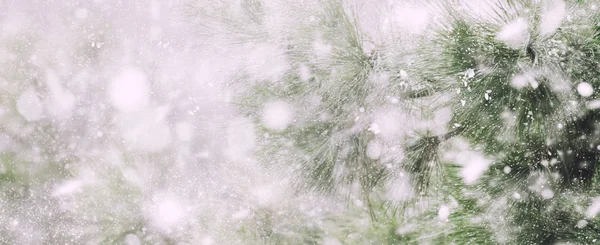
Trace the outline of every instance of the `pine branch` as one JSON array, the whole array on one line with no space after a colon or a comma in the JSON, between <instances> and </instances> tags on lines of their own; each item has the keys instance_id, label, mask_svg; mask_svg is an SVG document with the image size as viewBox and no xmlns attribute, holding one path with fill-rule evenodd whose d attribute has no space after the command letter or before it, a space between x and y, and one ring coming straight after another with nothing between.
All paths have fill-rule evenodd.
<instances>
[{"instance_id":1,"label":"pine branch","mask_svg":"<svg viewBox=\"0 0 600 245\"><path fill-rule=\"evenodd\" d=\"M416 193L420 195L425 195L428 191L434 174L439 171L438 155L440 144L448 140L453 137L458 136L464 129L461 127L445 134L433 136L428 136L420 139L415 143L407 147L407 151L405 160L402 167L411 174Z\"/></svg>"}]
</instances>

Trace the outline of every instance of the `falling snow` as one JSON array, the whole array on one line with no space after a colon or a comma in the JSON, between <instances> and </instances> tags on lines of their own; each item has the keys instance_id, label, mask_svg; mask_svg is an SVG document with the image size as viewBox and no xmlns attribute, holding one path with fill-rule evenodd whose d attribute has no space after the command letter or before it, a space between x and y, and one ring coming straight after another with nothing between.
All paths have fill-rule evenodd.
<instances>
[{"instance_id":1,"label":"falling snow","mask_svg":"<svg viewBox=\"0 0 600 245\"><path fill-rule=\"evenodd\" d=\"M566 3L562 0L552 0L547 2L545 8L541 15L542 15L539 28L542 35L547 36L553 34L560 26L562 22L566 16Z\"/></svg>"},{"instance_id":2,"label":"falling snow","mask_svg":"<svg viewBox=\"0 0 600 245\"><path fill-rule=\"evenodd\" d=\"M293 119L293 112L291 106L285 102L281 101L275 101L267 104L263 110L262 115L262 122L265 127L271 130L276 131L281 131L286 129Z\"/></svg>"},{"instance_id":3,"label":"falling snow","mask_svg":"<svg viewBox=\"0 0 600 245\"><path fill-rule=\"evenodd\" d=\"M596 37L573 38L569 35L592 35L597 27L596 3L581 9L573 0L511 1L314 0L296 1L270 0L194 0L84 1L0 0L0 244L326 244L520 244L513 237L534 239L522 244L536 244L538 236L518 233L532 225L548 233L542 244L594 244L597 240L560 240L575 229L576 237L596 239L600 199L584 180L596 172L599 149L597 122L582 125L579 120L600 110L595 72ZM512 215L521 206L532 209L539 219ZM450 34L461 20L471 29ZM564 223L547 225L543 219L564 218Z\"/></svg>"},{"instance_id":4,"label":"falling snow","mask_svg":"<svg viewBox=\"0 0 600 245\"><path fill-rule=\"evenodd\" d=\"M126 68L117 75L110 84L108 90L110 100L114 107L123 112L133 112L142 109L148 105L150 98L150 90L146 76L143 72L135 68Z\"/></svg>"},{"instance_id":5,"label":"falling snow","mask_svg":"<svg viewBox=\"0 0 600 245\"><path fill-rule=\"evenodd\" d=\"M516 49L520 48L527 44L529 36L528 31L529 26L527 20L523 18L518 18L503 26L502 28L496 35L496 39L504 43L510 47Z\"/></svg>"},{"instance_id":6,"label":"falling snow","mask_svg":"<svg viewBox=\"0 0 600 245\"><path fill-rule=\"evenodd\" d=\"M594 89L593 88L589 83L585 82L580 82L582 83L577 84L577 91L581 96L585 97L589 97L594 93Z\"/></svg>"}]
</instances>

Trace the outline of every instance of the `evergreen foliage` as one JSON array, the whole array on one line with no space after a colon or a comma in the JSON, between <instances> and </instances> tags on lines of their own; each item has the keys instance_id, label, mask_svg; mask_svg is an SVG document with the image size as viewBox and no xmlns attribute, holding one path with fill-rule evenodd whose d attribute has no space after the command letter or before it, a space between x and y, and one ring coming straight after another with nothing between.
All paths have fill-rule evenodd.
<instances>
[{"instance_id":1,"label":"evergreen foliage","mask_svg":"<svg viewBox=\"0 0 600 245\"><path fill-rule=\"evenodd\" d=\"M366 0L184 0L178 11L193 20L186 27L203 42L234 51L246 50L251 58L241 56L231 84L234 106L245 118L230 122L247 125L258 139L258 146L230 147L246 143L243 129L232 127L227 147L208 140L183 143L168 149L135 149L120 135L135 131L165 131L170 138L172 120L207 121L188 108L196 102L173 102L175 110L160 103L198 91L181 91L150 95L152 102L138 114L107 110L105 105L93 105L98 92L106 90L89 71L109 69L102 62L110 52L121 53L134 45L109 41L119 34L106 24L109 13L80 24L82 29L56 49L75 53L63 59L44 35L24 30L13 37L0 35L2 57L20 57L0 61L0 103L6 110L0 117L0 130L14 146L6 146L0 156L0 224L11 224L0 228L0 245L21 242L112 244L143 242L159 244L600 244L600 98L600 0L457 0L397 1L408 6L426 8L432 18L417 31L386 23L370 27ZM19 110L18 100L30 90L36 107L52 99L52 78L65 80L68 88L82 87L79 102L87 111L72 110L75 116L66 120L51 116ZM154 87L167 86L175 79L156 71L145 80ZM165 123L164 128L139 124L139 118ZM140 57L155 45L155 39L140 45ZM36 231L39 237L18 236L17 229ZM86 68L79 74L71 73L63 63ZM211 158L209 153L230 151L229 156ZM135 64L153 71L156 64ZM96 76L113 76L115 71L103 71ZM205 133L219 128L207 122ZM86 32L85 27L98 28L93 35ZM400 13L409 16L415 7ZM15 219L4 213L22 214ZM39 45L37 53L28 46ZM117 133L102 133L109 128Z\"/></svg>"},{"instance_id":2,"label":"evergreen foliage","mask_svg":"<svg viewBox=\"0 0 600 245\"><path fill-rule=\"evenodd\" d=\"M306 190L310 187L347 196L355 189L368 202L374 226L385 224L400 230L420 220L417 231L392 233L391 238L376 243L395 244L431 242L465 244L554 244L562 242L593 245L600 237L597 218L586 216L584 211L598 194L597 172L599 137L596 103L597 89L591 95L577 90L580 83L587 83L593 88L600 87L597 1L548 1L506 0L502 1L484 1L489 11L482 14L465 12L461 5L442 1L431 2L431 8L439 10L444 19L434 24L415 48L403 50L393 46L402 42L400 38L367 53L364 49L365 36L342 1L319 1L326 6L316 16L316 26L300 27L303 31L320 31L322 39L331 46L332 54L326 60L310 58L314 50L294 36L284 38L285 52L294 68L278 81L257 84L240 103L242 110L261 124L260 114L256 114L268 100L279 99L291 104L297 119L284 130L274 133L265 127L260 131L269 135L262 140L267 161L290 165L301 172L299 189ZM417 116L427 119L429 113L449 108L452 115L446 129L435 133L429 129L412 131L386 142L361 116L374 120L375 112L391 97L401 102L392 105L408 114L418 110ZM478 149L494 162L475 183L463 181L458 167L440 157L455 136L466 139L473 149ZM408 201L388 202L382 195L386 181L402 174L409 174L413 195ZM368 155L368 144L380 141L386 146L395 145L405 149L389 147L390 152L405 151L402 157L372 159ZM451 198L455 203L447 222L436 220L436 210ZM303 81L297 74L304 64L313 71L308 81ZM431 227L443 227L430 238L426 235ZM315 99L319 102L309 107L307 99ZM385 83L373 81L385 76ZM420 107L423 101L436 102ZM511 32L508 38L502 32ZM354 242L341 240L345 244Z\"/></svg>"}]
</instances>

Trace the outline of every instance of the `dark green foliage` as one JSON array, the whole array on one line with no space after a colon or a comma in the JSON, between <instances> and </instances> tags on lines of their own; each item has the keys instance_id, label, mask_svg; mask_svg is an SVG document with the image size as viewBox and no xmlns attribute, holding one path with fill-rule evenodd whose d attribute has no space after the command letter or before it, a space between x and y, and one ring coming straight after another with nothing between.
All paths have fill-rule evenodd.
<instances>
[{"instance_id":1,"label":"dark green foliage","mask_svg":"<svg viewBox=\"0 0 600 245\"><path fill-rule=\"evenodd\" d=\"M419 140L415 143L409 146L407 150L406 160L403 166L407 172L411 174L412 180L414 184L414 191L419 195L425 194L429 188L430 183L435 174L439 172L438 159L438 151L441 141L440 137L433 136L431 137L426 137Z\"/></svg>"},{"instance_id":2,"label":"dark green foliage","mask_svg":"<svg viewBox=\"0 0 600 245\"><path fill-rule=\"evenodd\" d=\"M465 128L461 135L475 145L481 146L485 152L499 159L475 187L491 196L490 203L508 199L505 219L513 229L509 229L511 235L510 244L551 244L568 241L589 244L595 242L600 236L594 231L597 224L592 221L584 228L576 228L575 223L586 218L576 212L575 204L568 204L568 196L584 199L598 195L589 188L594 185L598 160L597 111L585 109L585 103L595 97L586 98L576 95L575 88L579 82L587 82L597 89L599 76L597 55L600 50L596 42L595 24L584 19L566 22L551 36L543 37L530 28L530 42L521 48L508 47L493 36L501 26L491 22L467 20L458 17L450 26L448 34L440 35L439 48L445 52L441 63L448 64L444 73L455 78L457 82L448 84L449 89L457 92L450 102L454 113L450 127L458 126ZM535 84L521 87L511 86L511 80L521 74L527 74ZM530 20L538 20L537 11L532 11L529 15L518 9L507 9L507 13L516 11ZM532 187L534 181L543 181L542 188L552 188L553 193L541 194L539 190ZM528 1L516 1L518 6L530 6ZM499 19L511 21L511 17L500 13ZM571 4L571 8L582 8ZM465 205L467 212L472 209Z\"/></svg>"},{"instance_id":3,"label":"dark green foliage","mask_svg":"<svg viewBox=\"0 0 600 245\"><path fill-rule=\"evenodd\" d=\"M409 79L401 78L398 64L391 64L395 56L382 49L366 55L357 25L338 1L323 1L324 7L318 16L318 24L311 26L333 49L331 58L325 60L313 59L309 39L302 37L286 46L286 53L292 61L292 71L275 84L259 83L239 105L258 123L260 116L257 112L270 99L286 100L297 104L300 117L284 131L274 132L261 127L260 134L269 134L260 154L269 163L285 160L297 172L299 189L352 196L358 190L377 229L369 243L396 244L420 244L427 241L436 244L552 244L560 242L595 243L600 238L598 218L584 216L590 200L600 194L600 178L598 174L600 135L600 111L587 105L597 98L600 85L600 45L598 35L597 13L589 13L590 4L600 4L596 1L567 1L566 6L569 20L563 20L553 33L543 33L539 26L545 5L542 1L502 0L490 18L474 18L446 3L443 14L445 21L432 28L432 39L419 46L415 52L406 54L415 61L405 67L419 74ZM450 108L452 115L445 134L435 135L430 132L410 132L408 137L396 141L405 149L404 160L369 159L366 148L377 136L360 123L358 108L367 111L380 105L382 95L400 95L400 105L412 109L410 103L431 100L430 107ZM495 161L477 183L468 185L461 179L458 166L443 162L441 156L448 140L454 137L465 138L472 148L482 152ZM387 177L406 173L410 177L414 198L405 202L395 203L377 199ZM497 36L504 26L514 21L519 16L529 23L523 45L511 45ZM436 220L440 204L456 203L447 221ZM379 88L369 79L381 72L390 76L385 87ZM577 84L585 82L597 90L587 98L577 92ZM301 65L307 65L313 72L309 81L301 81L296 74ZM308 97L316 97L320 102L308 112ZM397 229L417 223L420 228L398 233ZM365 240L350 238L342 241L349 244L364 244ZM578 227L584 219L587 226ZM444 103L432 103L439 98Z\"/></svg>"},{"instance_id":4,"label":"dark green foliage","mask_svg":"<svg viewBox=\"0 0 600 245\"><path fill-rule=\"evenodd\" d=\"M366 147L374 134L366 129L351 130L356 123L357 108L367 108L374 84L368 79L374 74L375 55L369 56L363 50L360 36L355 22L338 1L322 1L323 8L316 14L317 20L314 25L301 36L290 35L285 51L292 67L279 82L260 81L242 97L238 103L243 112L260 124L261 112L266 102L279 100L293 103L299 107L295 109L295 122L284 131L274 132L266 128L260 128L260 135L268 134L269 138L261 148L260 156L273 166L279 165L274 161L287 161L297 173L298 177L295 181L300 190L316 190L320 192L368 196L371 191L386 175L385 166L377 160L369 159L366 155ZM324 45L332 47L330 55L326 58L314 57L313 46L315 37L321 39ZM298 75L303 66L311 70L311 76L306 82ZM360 187L360 193L354 193L354 184ZM252 78L247 78L243 81L251 81Z\"/></svg>"}]
</instances>

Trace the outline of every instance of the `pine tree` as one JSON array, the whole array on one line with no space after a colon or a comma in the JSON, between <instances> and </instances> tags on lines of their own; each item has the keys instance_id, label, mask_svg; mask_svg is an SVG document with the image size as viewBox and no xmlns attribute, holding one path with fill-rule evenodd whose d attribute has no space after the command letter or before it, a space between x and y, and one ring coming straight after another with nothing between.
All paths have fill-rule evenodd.
<instances>
[{"instance_id":1,"label":"pine tree","mask_svg":"<svg viewBox=\"0 0 600 245\"><path fill-rule=\"evenodd\" d=\"M381 225L393 232L374 235L385 238L381 243L397 244L422 242L468 244L553 244L563 242L591 245L600 239L594 201L599 194L596 172L599 145L598 114L595 88L600 86L598 70L598 18L596 1L548 1L505 0L478 2L481 13L475 13L470 2L431 1L428 6L442 16L442 20L432 24L426 34L408 37L419 44L412 46L398 36L381 45L369 45L369 36L362 32L354 14L343 1L315 1L322 7L313 13L314 20L282 33L277 39L291 67L275 79L257 79L252 76L240 76L244 84L253 84L239 100L240 110L255 120L262 139L261 157L267 164L295 172L298 191L314 190L343 197L361 205L365 203L375 226ZM430 126L410 128L395 123L394 118L418 118L425 120L451 114L445 129ZM403 200L390 200L385 191L407 176L412 190ZM470 156L441 157L456 149L464 139L467 143L462 152L475 152ZM362 243L345 237L344 243ZM427 231L436 231L433 236L427 236ZM418 221L418 228L408 229Z\"/></svg>"},{"instance_id":2,"label":"pine tree","mask_svg":"<svg viewBox=\"0 0 600 245\"><path fill-rule=\"evenodd\" d=\"M593 88L598 86L596 70L597 64L597 18L593 10L594 3L552 1L543 3L527 1L507 1L494 8L496 12L488 18L469 19L464 17L452 18L446 32L440 35L439 48L443 52L440 69L442 75L455 76L456 82L443 84L440 88L457 92L450 104L453 112L452 125L460 125L461 135L473 145L480 146L485 153L495 159L483 180L477 184L479 190L490 195L490 202L496 202L506 198L508 209L507 224L509 237L505 238L507 242L519 244L553 244L558 242L593 243L598 239L594 215L586 217L580 210L587 208L591 197L597 196L594 176L598 143L595 134L595 109L590 104L594 97Z\"/></svg>"},{"instance_id":3,"label":"pine tree","mask_svg":"<svg viewBox=\"0 0 600 245\"><path fill-rule=\"evenodd\" d=\"M235 91L234 104L244 118L229 123L254 129L253 134L232 126L224 148L219 140L184 140L166 150L167 144L147 145L141 131L172 132L169 123L187 118L217 139L221 134L190 109L193 103L173 98L198 91L152 91L148 109L132 113L110 99L114 90L93 79L108 80L118 72L106 67L112 53L123 53L129 43L118 26L107 25L117 5L98 7L99 15L59 7L64 22L81 30L54 34L43 26L26 26L8 36L0 35L0 93L2 141L11 142L0 154L0 224L0 244L26 243L161 244L600 244L600 178L597 174L600 146L600 102L597 91L600 86L600 0L438 0L416 1L308 0L186 0L178 10L187 15L202 45L232 53L236 73L230 85ZM150 72L146 74L154 87L167 86L186 72L164 73L153 60L164 57L152 50L159 39L137 44L139 57L130 57ZM76 110L68 90L82 92L76 101L84 110ZM258 139L258 147L242 146L254 134ZM221 151L227 156L206 156ZM10 24L1 30L11 32Z\"/></svg>"}]
</instances>

